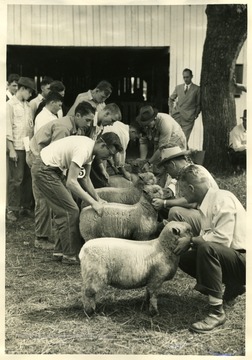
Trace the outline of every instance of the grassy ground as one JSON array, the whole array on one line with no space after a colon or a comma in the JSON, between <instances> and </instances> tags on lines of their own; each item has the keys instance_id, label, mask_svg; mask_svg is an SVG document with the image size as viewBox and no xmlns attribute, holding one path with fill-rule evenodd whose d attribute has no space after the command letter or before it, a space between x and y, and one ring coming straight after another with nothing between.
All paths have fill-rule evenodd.
<instances>
[{"instance_id":1,"label":"grassy ground","mask_svg":"<svg viewBox=\"0 0 252 360\"><path fill-rule=\"evenodd\" d=\"M245 355L245 295L239 297L234 307L226 309L227 315L227 320L225 324L214 332L206 335L188 332L188 327L191 323L201 319L208 313L207 297L193 290L196 281L178 270L174 279L164 284L158 298L160 316L149 318L144 301L144 289L128 291L108 288L102 293L97 305L97 313L89 319L84 315L81 302L81 283L80 270L78 266L67 266L51 261L51 251L34 249L34 230L33 219L23 219L14 224L7 223L6 230L6 345L6 354L13 354L155 354L178 355ZM246 176L234 176L226 178L218 176L217 181L221 186L234 192L245 207L246 203Z\"/></svg>"}]
</instances>

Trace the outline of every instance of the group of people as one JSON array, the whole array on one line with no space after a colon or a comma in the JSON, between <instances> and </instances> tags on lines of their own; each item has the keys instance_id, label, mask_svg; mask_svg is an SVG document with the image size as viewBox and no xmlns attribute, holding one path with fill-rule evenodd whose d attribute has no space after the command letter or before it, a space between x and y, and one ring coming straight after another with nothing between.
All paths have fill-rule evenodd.
<instances>
[{"instance_id":1,"label":"group of people","mask_svg":"<svg viewBox=\"0 0 252 360\"><path fill-rule=\"evenodd\" d=\"M53 249L53 259L68 265L78 264L78 254L83 243L79 230L79 202L83 200L91 205L98 215L102 214L104 201L97 195L95 181L102 178L101 186L106 185L109 176L106 167L106 160L111 161L113 168L130 180L130 175L125 169L126 152L129 141L139 139L140 158L147 160L145 170L149 169L150 165L155 165L158 172L165 173L167 177L166 186L171 191L166 199L153 199L153 206L168 220L185 221L191 224L193 236L189 240L181 238L175 251L180 257L180 269L197 279L196 290L208 296L210 307L209 315L203 320L192 324L191 330L202 333L209 332L225 322L226 318L223 303L230 304L234 302L235 298L245 292L245 271L246 237L245 210L236 197L228 191L221 190L209 172L202 166L193 164L189 156L188 141L195 120L200 112L200 88L191 82L193 74L189 68L183 71L184 84L178 85L169 100L171 115L159 112L155 107L147 105L140 108L138 116L128 125L123 123L120 109L115 103L105 104L113 90L110 82L102 81L94 88L78 95L72 107L68 110L63 106L65 88L63 82L45 78L41 81L41 92L35 98L27 102L36 88L33 79L12 74L8 79L7 124L7 220L16 221L19 216L32 216L32 201L34 201L35 231L35 247L45 249ZM147 159L149 141L153 144L153 154ZM52 229L54 225L56 235L52 242ZM221 288L225 283L225 291Z\"/></svg>"}]
</instances>

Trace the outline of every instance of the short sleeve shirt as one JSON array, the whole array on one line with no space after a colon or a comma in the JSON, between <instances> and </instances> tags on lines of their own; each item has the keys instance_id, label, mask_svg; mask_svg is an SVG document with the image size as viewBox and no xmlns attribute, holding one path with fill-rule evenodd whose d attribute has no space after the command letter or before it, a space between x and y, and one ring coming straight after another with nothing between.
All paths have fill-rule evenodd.
<instances>
[{"instance_id":1,"label":"short sleeve shirt","mask_svg":"<svg viewBox=\"0 0 252 360\"><path fill-rule=\"evenodd\" d=\"M92 156L95 141L85 136L71 136L58 140L50 144L41 150L40 154L43 162L47 165L60 168L62 171L70 169L71 162L76 163L80 168L86 164L91 164L93 159L93 154Z\"/></svg>"}]
</instances>

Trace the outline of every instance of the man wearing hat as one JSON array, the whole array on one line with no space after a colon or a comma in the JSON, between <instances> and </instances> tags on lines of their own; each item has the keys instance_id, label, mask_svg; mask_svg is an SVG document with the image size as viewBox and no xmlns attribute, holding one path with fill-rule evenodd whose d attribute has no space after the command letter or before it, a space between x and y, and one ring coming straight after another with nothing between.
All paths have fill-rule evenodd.
<instances>
[{"instance_id":1,"label":"man wearing hat","mask_svg":"<svg viewBox=\"0 0 252 360\"><path fill-rule=\"evenodd\" d=\"M148 161L149 164L154 164L158 162L160 157L160 148L169 146L173 146L177 145L182 149L186 149L187 145L185 136L180 126L170 115L163 113L159 113L158 110L148 105L140 108L140 112L136 119L139 124L144 131L147 132L150 130L152 138L154 142L154 152L152 156Z\"/></svg>"},{"instance_id":2,"label":"man wearing hat","mask_svg":"<svg viewBox=\"0 0 252 360\"><path fill-rule=\"evenodd\" d=\"M177 180L181 172L185 167L189 166L192 162L188 156L191 152L187 150L183 150L178 146L174 146L176 147L165 148L161 150L161 160L158 165L159 169L162 166L172 179L168 185L168 187L173 191L175 198L163 200L164 199L153 199L153 204L154 208L160 211L168 213L168 221L185 221L189 223L192 227L193 233L196 237L200 231L200 215L195 203L188 203L185 197L180 196L180 190L178 185ZM207 170L207 169L200 165L194 165L201 169L201 170L209 180L210 187L218 189L218 186L211 174Z\"/></svg>"},{"instance_id":3,"label":"man wearing hat","mask_svg":"<svg viewBox=\"0 0 252 360\"><path fill-rule=\"evenodd\" d=\"M246 170L246 159L247 137L246 131L247 121L247 110L245 109L243 113L243 117L241 117L242 121L240 124L235 126L230 133L229 144L229 154L231 162L235 169L235 170L239 171L242 170Z\"/></svg>"},{"instance_id":4,"label":"man wearing hat","mask_svg":"<svg viewBox=\"0 0 252 360\"><path fill-rule=\"evenodd\" d=\"M8 200L7 219L12 221L16 221L19 214L25 215L29 215L32 201L32 191L30 170L26 163L26 155L23 142L23 138L28 136L30 139L33 134L33 124L31 111L28 100L36 89L34 81L30 78L26 77L20 77L18 81L18 89L16 93L6 104L6 115L7 149L10 175L9 176Z\"/></svg>"}]
</instances>

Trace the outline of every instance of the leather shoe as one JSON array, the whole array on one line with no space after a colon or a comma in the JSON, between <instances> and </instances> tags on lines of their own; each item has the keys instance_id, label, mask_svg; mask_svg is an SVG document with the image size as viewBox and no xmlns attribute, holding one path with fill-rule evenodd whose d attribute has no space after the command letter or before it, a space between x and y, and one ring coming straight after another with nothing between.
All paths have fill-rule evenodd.
<instances>
[{"instance_id":1,"label":"leather shoe","mask_svg":"<svg viewBox=\"0 0 252 360\"><path fill-rule=\"evenodd\" d=\"M189 329L195 332L200 333L207 333L211 331L217 327L225 323L226 319L226 316L224 310L222 313L218 314L214 314L210 313L204 320L197 322L191 325L191 326Z\"/></svg>"}]
</instances>

